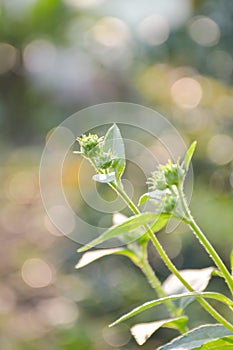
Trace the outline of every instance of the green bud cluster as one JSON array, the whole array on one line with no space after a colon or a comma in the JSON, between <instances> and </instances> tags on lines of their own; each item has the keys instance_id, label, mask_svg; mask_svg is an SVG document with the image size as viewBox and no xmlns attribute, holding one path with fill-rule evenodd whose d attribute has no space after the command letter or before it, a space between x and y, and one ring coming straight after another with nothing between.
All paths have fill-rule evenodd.
<instances>
[{"instance_id":1,"label":"green bud cluster","mask_svg":"<svg viewBox=\"0 0 233 350\"><path fill-rule=\"evenodd\" d=\"M98 137L98 135L88 133L90 134L86 135L85 134L80 137L76 139L79 143L80 147L80 152L84 157L88 159L93 163L97 170L102 171L106 171L104 170L110 169L113 164L114 160L115 162L113 155L109 152L104 152L102 146L104 137Z\"/></svg>"},{"instance_id":2,"label":"green bud cluster","mask_svg":"<svg viewBox=\"0 0 233 350\"><path fill-rule=\"evenodd\" d=\"M80 148L81 153L86 157L89 158L98 153L100 144L102 142L103 138L99 138L98 135L88 133L90 134L86 135L85 134L80 137L79 136L76 140L79 142Z\"/></svg>"},{"instance_id":3,"label":"green bud cluster","mask_svg":"<svg viewBox=\"0 0 233 350\"><path fill-rule=\"evenodd\" d=\"M148 184L150 189L153 190L164 190L168 187L164 175L161 171L154 171L153 173L152 171L151 177L148 179L147 184Z\"/></svg>"},{"instance_id":4,"label":"green bud cluster","mask_svg":"<svg viewBox=\"0 0 233 350\"><path fill-rule=\"evenodd\" d=\"M160 166L160 169L163 174L166 181L167 187L169 187L173 185L177 186L183 181L184 173L183 169L181 167L178 163L172 163L170 159L167 164L163 166Z\"/></svg>"},{"instance_id":5,"label":"green bud cluster","mask_svg":"<svg viewBox=\"0 0 233 350\"><path fill-rule=\"evenodd\" d=\"M170 194L166 193L162 198L162 204L163 212L166 213L171 213L174 208L175 208L177 201L177 197L175 196L171 193Z\"/></svg>"},{"instance_id":6,"label":"green bud cluster","mask_svg":"<svg viewBox=\"0 0 233 350\"><path fill-rule=\"evenodd\" d=\"M148 183L150 187L150 189L155 190L164 190L173 186L173 185L177 186L182 183L182 182L184 178L184 171L181 166L177 163L172 163L170 159L166 165L161 165L159 166L157 171L153 172L152 172L151 176L148 180Z\"/></svg>"},{"instance_id":7,"label":"green bud cluster","mask_svg":"<svg viewBox=\"0 0 233 350\"><path fill-rule=\"evenodd\" d=\"M156 193L160 193L159 194L159 199L160 205L162 212L167 213L171 213L175 207L177 203L178 199L176 192L173 188L182 185L184 179L185 173L182 167L179 163L172 163L170 159L166 165L160 165L156 171L152 172L151 176L148 180L150 190L154 191L155 193L151 192L151 198L156 197ZM158 202L158 198L155 198L154 199Z\"/></svg>"}]
</instances>

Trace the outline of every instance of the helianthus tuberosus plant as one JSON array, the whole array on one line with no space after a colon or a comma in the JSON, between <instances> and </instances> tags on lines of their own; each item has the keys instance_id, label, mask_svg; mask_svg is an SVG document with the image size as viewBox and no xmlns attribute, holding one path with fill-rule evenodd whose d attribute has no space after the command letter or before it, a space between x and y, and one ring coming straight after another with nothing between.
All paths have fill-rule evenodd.
<instances>
[{"instance_id":1,"label":"helianthus tuberosus plant","mask_svg":"<svg viewBox=\"0 0 233 350\"><path fill-rule=\"evenodd\" d=\"M192 216L183 189L184 183L197 142L193 142L187 151L183 161L174 163L170 159L166 165L161 165L153 172L148 180L149 191L141 196L137 205L129 198L124 189L121 178L125 168L125 156L124 143L118 127L114 124L102 138L92 134L77 137L80 147L80 151L75 152L88 159L96 170L93 180L109 185L125 202L131 211L133 216L123 218L121 223L113 226L101 235L86 245L80 248L78 252L84 252L114 237L125 237L125 243L123 247L108 249L101 249L84 253L76 267L80 268L102 257L113 254L119 254L127 256L132 262L140 268L157 294L157 299L149 301L127 313L111 324L111 327L157 305L164 304L168 311L169 317L165 319L156 319L152 322L134 325L131 329L132 334L139 345L144 344L149 337L162 327L169 327L177 330L181 334L171 342L160 347L160 350L173 350L177 349L188 350L195 349L210 350L233 349L233 325L232 320L227 320L221 312L221 303L232 311L233 307L233 301L225 295L215 292L204 292L213 272L225 280L227 288L233 295L233 278L231 273L225 265L215 249L201 230ZM178 270L168 256L163 247L157 238L156 233L164 227L171 218L181 221L187 224L212 259L214 265L207 268L196 270ZM212 317L215 323L204 325L192 330L188 330L188 318L185 314L185 308L193 301L198 302ZM150 240L172 274L162 284L149 264L147 247ZM154 211L146 212L141 212L140 207L147 201L154 203ZM211 304L212 300L218 301L220 306L218 309Z\"/></svg>"}]
</instances>

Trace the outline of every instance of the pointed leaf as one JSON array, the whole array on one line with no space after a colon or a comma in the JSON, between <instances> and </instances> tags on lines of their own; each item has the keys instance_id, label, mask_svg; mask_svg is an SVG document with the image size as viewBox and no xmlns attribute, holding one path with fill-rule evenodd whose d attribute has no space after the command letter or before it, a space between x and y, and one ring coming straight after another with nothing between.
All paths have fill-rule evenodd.
<instances>
[{"instance_id":1,"label":"pointed leaf","mask_svg":"<svg viewBox=\"0 0 233 350\"><path fill-rule=\"evenodd\" d=\"M152 221L156 221L153 225L153 230L157 230L161 229L164 225L166 220L171 216L167 215L158 215L154 213L144 213L134 216L131 217L121 224L112 227L101 235L83 247L78 250L80 252L85 251L109 239L117 236L124 233L127 233L143 225L145 225ZM137 238L139 237L134 237Z\"/></svg>"},{"instance_id":2,"label":"pointed leaf","mask_svg":"<svg viewBox=\"0 0 233 350\"><path fill-rule=\"evenodd\" d=\"M224 326L216 324L217 325L206 325L192 330L187 333L183 336L181 336L173 340L169 343L164 345L164 346L159 347L158 350L195 350L200 349L200 345L201 346L211 340L222 338L229 335L233 335L233 333L228 330ZM209 347L204 350L209 350Z\"/></svg>"},{"instance_id":3,"label":"pointed leaf","mask_svg":"<svg viewBox=\"0 0 233 350\"><path fill-rule=\"evenodd\" d=\"M148 193L143 194L141 197L140 197L138 202L138 206L140 206L146 202L148 200L149 200L150 197Z\"/></svg>"},{"instance_id":4,"label":"pointed leaf","mask_svg":"<svg viewBox=\"0 0 233 350\"><path fill-rule=\"evenodd\" d=\"M195 291L200 292L204 290L207 286L214 270L214 266L202 269L188 269L179 271L181 275L192 287ZM187 290L175 275L171 274L165 281L162 286L164 291L167 295L174 295L181 294L187 292ZM189 305L194 299L194 298L186 299L182 299L177 302L177 306L183 309Z\"/></svg>"},{"instance_id":5,"label":"pointed leaf","mask_svg":"<svg viewBox=\"0 0 233 350\"><path fill-rule=\"evenodd\" d=\"M197 141L194 141L190 146L185 155L185 157L183 163L183 167L186 173L188 171L189 167L192 157L197 145Z\"/></svg>"},{"instance_id":6,"label":"pointed leaf","mask_svg":"<svg viewBox=\"0 0 233 350\"><path fill-rule=\"evenodd\" d=\"M124 232L124 233L118 236L118 238L125 244L129 246L127 247L132 247L133 242L137 241L138 245L143 244L149 240L149 236L145 233L145 226L139 226L133 230L128 232ZM162 214L159 216L158 214L158 220L157 220L152 224L151 229L154 233L158 231L163 228L166 224L169 218L167 214ZM113 224L117 225L122 223L129 219L128 217L120 213L114 213L113 216ZM130 246L128 245L131 244Z\"/></svg>"},{"instance_id":7,"label":"pointed leaf","mask_svg":"<svg viewBox=\"0 0 233 350\"><path fill-rule=\"evenodd\" d=\"M124 143L119 129L116 124L113 124L107 132L104 138L103 145L103 151L107 153L111 152L115 160L113 167L115 171L117 180L118 178L119 180L124 171L125 167L125 152Z\"/></svg>"},{"instance_id":8,"label":"pointed leaf","mask_svg":"<svg viewBox=\"0 0 233 350\"><path fill-rule=\"evenodd\" d=\"M104 183L109 183L114 181L115 179L115 172L110 172L112 173L104 174L97 174L92 177L93 180L97 182Z\"/></svg>"},{"instance_id":9,"label":"pointed leaf","mask_svg":"<svg viewBox=\"0 0 233 350\"><path fill-rule=\"evenodd\" d=\"M132 327L130 331L136 341L139 345L143 345L147 340L149 338L160 328L162 327L166 327L175 329L179 329L181 327L185 327L185 326L187 322L187 317L183 316L181 317L168 319L156 321L155 322L143 323L137 324Z\"/></svg>"},{"instance_id":10,"label":"pointed leaf","mask_svg":"<svg viewBox=\"0 0 233 350\"><path fill-rule=\"evenodd\" d=\"M193 349L196 350L232 350L233 348L233 336L229 336L214 340L206 343L200 347Z\"/></svg>"},{"instance_id":11,"label":"pointed leaf","mask_svg":"<svg viewBox=\"0 0 233 350\"><path fill-rule=\"evenodd\" d=\"M110 326L113 326L122 322L140 313L153 307L164 303L167 301L171 300L173 301L178 299L194 297L199 297L212 299L217 300L223 303L232 308L233 306L233 301L228 298L225 296L219 293L211 292L200 292L202 293L194 292L190 292L188 293L184 293L180 295L174 295L147 302L136 308L121 317L111 324Z\"/></svg>"},{"instance_id":12,"label":"pointed leaf","mask_svg":"<svg viewBox=\"0 0 233 350\"><path fill-rule=\"evenodd\" d=\"M121 251L124 251L120 248L115 248L111 249L104 249L87 252L84 254L82 256L78 263L76 264L75 268L78 269L88 265L93 262L105 256L107 256L112 254L116 254L116 253L120 254Z\"/></svg>"}]
</instances>

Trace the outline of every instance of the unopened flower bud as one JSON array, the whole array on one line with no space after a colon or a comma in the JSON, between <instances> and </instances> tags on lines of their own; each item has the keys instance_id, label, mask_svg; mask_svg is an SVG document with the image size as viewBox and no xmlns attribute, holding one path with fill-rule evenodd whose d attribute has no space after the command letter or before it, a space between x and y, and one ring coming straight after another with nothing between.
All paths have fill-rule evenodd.
<instances>
[{"instance_id":1,"label":"unopened flower bud","mask_svg":"<svg viewBox=\"0 0 233 350\"><path fill-rule=\"evenodd\" d=\"M88 133L90 134L86 135L82 135L81 137L77 138L78 143L79 141L80 146L80 150L83 155L88 158L90 158L94 156L94 155L98 153L99 147L100 142L102 142L103 138L99 138L98 135Z\"/></svg>"},{"instance_id":2,"label":"unopened flower bud","mask_svg":"<svg viewBox=\"0 0 233 350\"><path fill-rule=\"evenodd\" d=\"M171 213L175 206L177 201L177 197L176 199L175 196L170 194L166 194L162 199L163 205L163 212L166 213Z\"/></svg>"}]
</instances>

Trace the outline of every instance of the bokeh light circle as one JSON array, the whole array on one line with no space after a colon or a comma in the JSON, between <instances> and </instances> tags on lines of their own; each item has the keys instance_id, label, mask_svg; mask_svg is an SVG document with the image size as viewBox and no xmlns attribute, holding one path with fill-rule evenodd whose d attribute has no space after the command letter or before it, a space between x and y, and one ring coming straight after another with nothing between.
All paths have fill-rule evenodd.
<instances>
[{"instance_id":1,"label":"bokeh light circle","mask_svg":"<svg viewBox=\"0 0 233 350\"><path fill-rule=\"evenodd\" d=\"M157 167L159 163L165 164L169 158L174 161L183 157L187 149L184 141L174 126L165 118L157 112L149 108L140 105L129 103L114 102L92 106L76 113L66 119L48 135L41 159L40 170L40 190L47 216L56 228L62 233L79 244L85 244L99 235L112 225L112 216L117 212L127 211L125 203L105 192L109 185L96 183L92 180L95 170L79 155L72 153L79 148L75 138L83 134L91 132L102 136L114 122L120 129L125 146L127 164L123 177L129 195L136 203L142 193L149 191L145 181ZM186 184L186 195L190 199L192 191L192 167L189 172ZM109 240L100 247L115 247L123 244L119 241ZM170 231L175 228L170 224ZM71 164L70 168L66 168L67 164Z\"/></svg>"},{"instance_id":2,"label":"bokeh light circle","mask_svg":"<svg viewBox=\"0 0 233 350\"><path fill-rule=\"evenodd\" d=\"M53 279L53 273L52 269L47 262L39 258L30 258L32 259L27 259L24 263L21 270L21 274L23 279L26 284L32 288L41 288L46 287L52 283Z\"/></svg>"}]
</instances>

